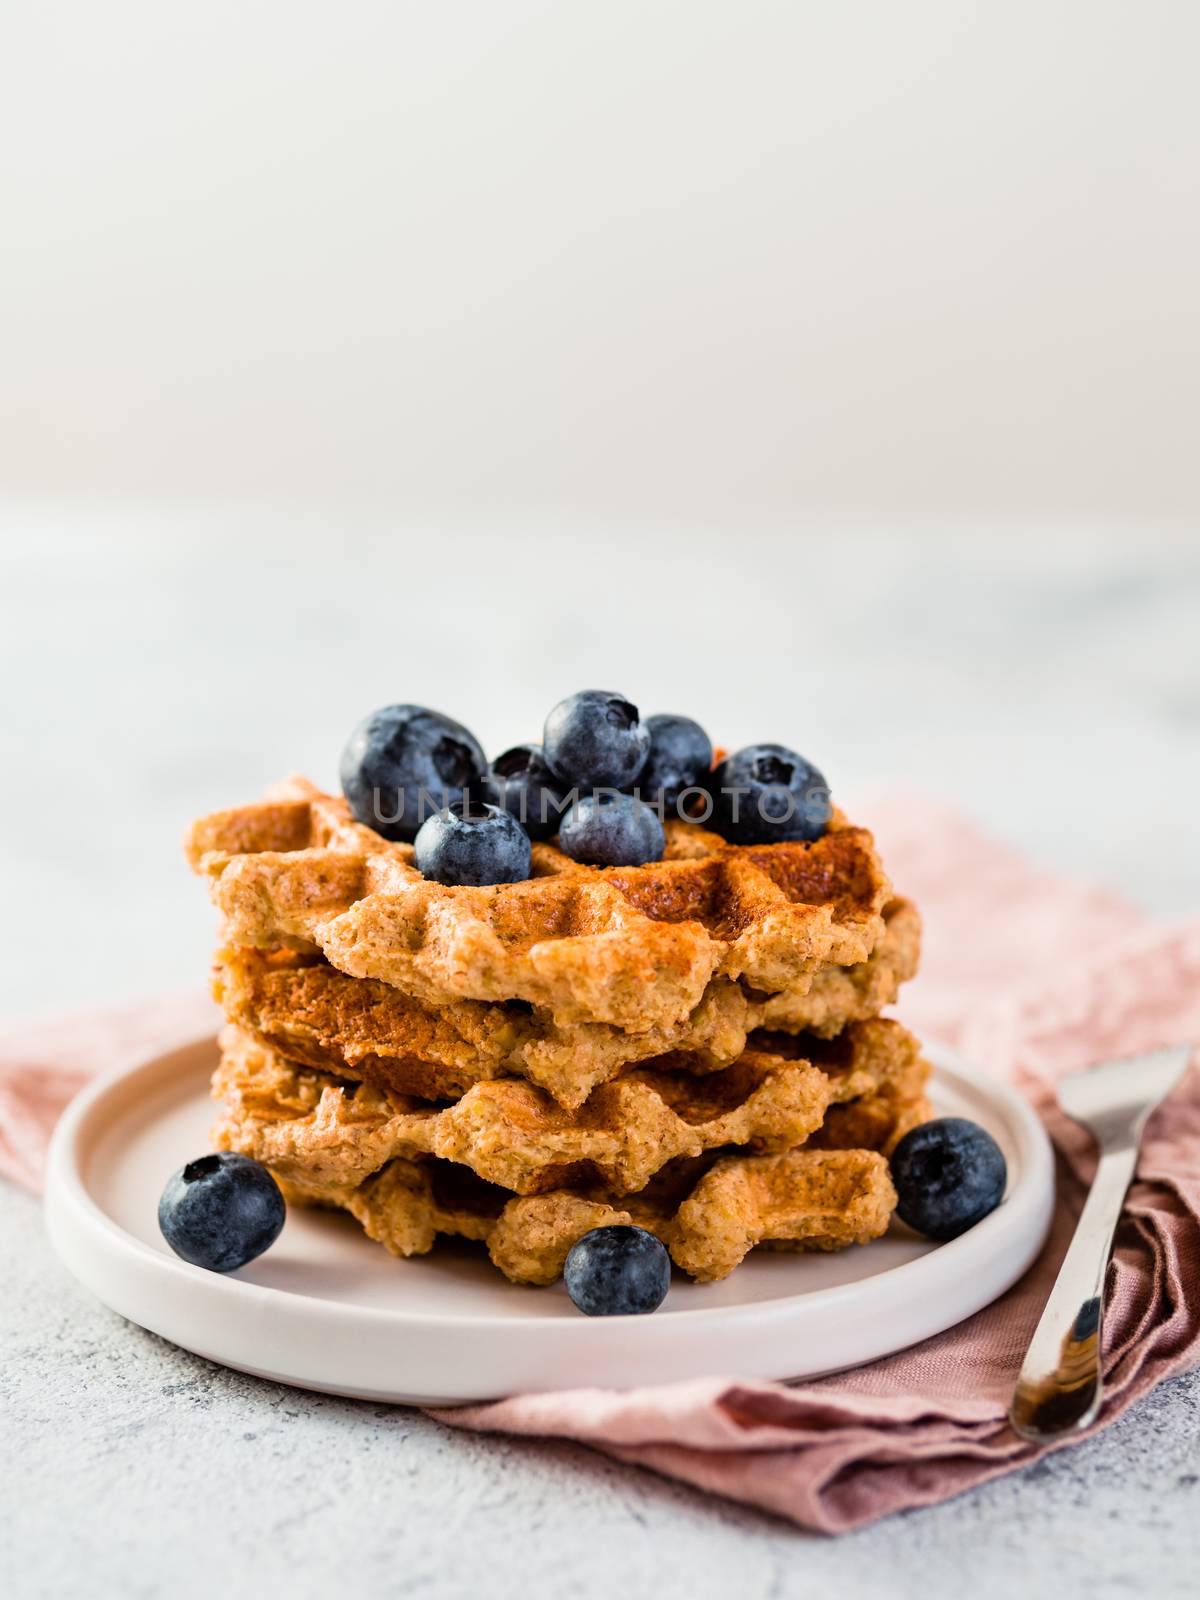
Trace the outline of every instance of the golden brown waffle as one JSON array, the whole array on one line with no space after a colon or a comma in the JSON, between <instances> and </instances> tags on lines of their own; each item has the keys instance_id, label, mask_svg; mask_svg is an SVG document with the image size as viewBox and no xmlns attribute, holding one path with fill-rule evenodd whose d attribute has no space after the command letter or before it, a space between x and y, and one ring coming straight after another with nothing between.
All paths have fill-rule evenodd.
<instances>
[{"instance_id":1,"label":"golden brown waffle","mask_svg":"<svg viewBox=\"0 0 1200 1600\"><path fill-rule=\"evenodd\" d=\"M228 1018L300 1063L428 1099L451 1099L477 1083L511 1072L547 1088L563 1105L578 1106L596 1085L614 1076L631 1063L651 1059L685 1042L709 1063L722 1066L738 1056L745 1044L745 1002L737 986L720 979L711 986L685 1026L629 1033L603 1023L556 1024L552 1017L516 1003L465 1001L432 1008L377 980L350 978L318 958L234 947L219 951L214 968L214 993Z\"/></svg>"},{"instance_id":2,"label":"golden brown waffle","mask_svg":"<svg viewBox=\"0 0 1200 1600\"><path fill-rule=\"evenodd\" d=\"M753 997L730 979L713 979L698 1007L680 1025L631 1033L603 1023L559 1024L516 1003L465 1001L434 1009L377 980L350 978L315 956L231 946L217 954L213 989L228 1018L301 1064L427 1099L454 1099L475 1084L508 1073L530 1079L568 1107L579 1106L596 1085L613 1078L628 1066L675 1050L692 1052L697 1070L727 1066L744 1052L748 1034L758 1026L833 1035L852 1022L876 1015L917 968L920 920L910 901L894 900L884 909L885 936L868 961L852 967L823 966L781 996Z\"/></svg>"},{"instance_id":3,"label":"golden brown waffle","mask_svg":"<svg viewBox=\"0 0 1200 1600\"><path fill-rule=\"evenodd\" d=\"M921 918L913 901L898 897L887 902L883 908L884 930L880 943L867 961L847 966L826 965L792 987L777 994L758 998L752 1002L750 1026L792 1032L804 1031L831 1038L851 1023L873 1017L896 1000L901 985L914 977L918 969L921 943Z\"/></svg>"},{"instance_id":4,"label":"golden brown waffle","mask_svg":"<svg viewBox=\"0 0 1200 1600\"><path fill-rule=\"evenodd\" d=\"M636 1069L596 1090L579 1111L565 1111L543 1092L515 1077L478 1084L451 1106L440 1107L297 1067L237 1028L226 1029L213 1089L224 1110L213 1136L218 1144L267 1163L278 1174L310 1188L354 1187L394 1158L428 1154L468 1166L481 1177L521 1195L587 1183L618 1195L639 1191L669 1162L728 1146L750 1145L763 1152L793 1149L819 1130L832 1103L893 1094L910 1101L924 1081L916 1041L894 1022L875 1021L854 1026L835 1047L813 1040L808 1053L824 1057L828 1071L803 1058L750 1050L733 1067L702 1077L672 1070Z\"/></svg>"},{"instance_id":5,"label":"golden brown waffle","mask_svg":"<svg viewBox=\"0 0 1200 1600\"><path fill-rule=\"evenodd\" d=\"M839 1086L822 1125L807 1141L809 1148L840 1149L873 1149L889 1156L901 1137L913 1127L929 1119L933 1112L925 1093L931 1070L915 1037L900 1025L887 1019L875 1019L849 1027L832 1040L759 1031L750 1037L755 1050L788 1060L802 1054L828 1074ZM860 1067L864 1059L873 1061L872 1082L865 1087Z\"/></svg>"},{"instance_id":6,"label":"golden brown waffle","mask_svg":"<svg viewBox=\"0 0 1200 1600\"><path fill-rule=\"evenodd\" d=\"M515 1283L548 1284L560 1275L569 1248L585 1233L598 1226L635 1223L658 1235L679 1267L701 1282L726 1277L755 1245L798 1250L836 1250L875 1239L885 1232L897 1199L884 1156L870 1150L799 1150L773 1155L723 1157L696 1176L694 1163L684 1162L636 1196L614 1199L570 1188L516 1199L458 1166L431 1158L396 1159L355 1189L311 1192L285 1179L283 1187L288 1200L340 1207L353 1214L370 1237L401 1258L428 1252L440 1233L485 1242L492 1262Z\"/></svg>"},{"instance_id":7,"label":"golden brown waffle","mask_svg":"<svg viewBox=\"0 0 1200 1600\"><path fill-rule=\"evenodd\" d=\"M668 822L666 859L646 866L603 869L578 866L547 843L533 846L533 878L490 888L446 887L423 879L412 864L412 847L391 843L353 821L344 802L294 779L262 803L204 817L192 827L186 849L194 868L208 878L231 944L321 952L333 966L354 977L378 979L433 1007L464 1001L520 1000L551 1014L556 1023L596 1022L636 1031L675 1027L697 1009L712 978L725 976L767 996L788 991L823 965L866 962L882 936L890 889L869 834L837 815L820 841L737 847L690 823Z\"/></svg>"},{"instance_id":8,"label":"golden brown waffle","mask_svg":"<svg viewBox=\"0 0 1200 1600\"><path fill-rule=\"evenodd\" d=\"M930 1119L933 1113L929 1100L922 1094L905 1096L897 1086L887 1085L877 1093L866 1095L850 1103L831 1105L824 1123L808 1142L808 1148L829 1149L874 1149L889 1157L902 1137L913 1128Z\"/></svg>"}]
</instances>

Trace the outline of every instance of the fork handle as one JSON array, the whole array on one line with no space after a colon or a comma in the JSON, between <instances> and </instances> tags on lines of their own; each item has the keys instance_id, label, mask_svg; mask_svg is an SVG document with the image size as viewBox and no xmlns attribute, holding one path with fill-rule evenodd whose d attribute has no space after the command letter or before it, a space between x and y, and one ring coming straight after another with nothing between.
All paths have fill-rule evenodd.
<instances>
[{"instance_id":1,"label":"fork handle","mask_svg":"<svg viewBox=\"0 0 1200 1600\"><path fill-rule=\"evenodd\" d=\"M1134 1175L1137 1155L1137 1139L1104 1150L1065 1258L1026 1354L1009 1412L1012 1427L1024 1438L1041 1443L1085 1428L1097 1415L1102 1397L1102 1310L1106 1270L1124 1199Z\"/></svg>"}]
</instances>

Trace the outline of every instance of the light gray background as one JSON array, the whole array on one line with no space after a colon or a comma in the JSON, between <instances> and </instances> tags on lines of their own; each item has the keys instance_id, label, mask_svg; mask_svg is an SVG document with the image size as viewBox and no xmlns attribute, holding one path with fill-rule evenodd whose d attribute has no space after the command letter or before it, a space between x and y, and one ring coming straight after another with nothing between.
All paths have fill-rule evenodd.
<instances>
[{"instance_id":1,"label":"light gray background","mask_svg":"<svg viewBox=\"0 0 1200 1600\"><path fill-rule=\"evenodd\" d=\"M695 710L728 742L781 736L820 761L840 795L902 784L960 805L1046 862L1092 876L1168 917L1199 907L1200 547L1185 533L1148 525L964 522L942 529L807 522L786 535L728 527L491 526L482 530L276 509L0 502L5 552L0 637L6 696L2 853L8 942L0 979L10 1017L118 1001L198 983L209 959L212 913L179 856L179 833L194 812L242 799L292 767L331 780L342 738L361 712L394 697L427 700L468 720L490 748L536 732L548 700L593 681L631 692L646 708ZM76 1288L48 1254L35 1201L0 1185L3 1428L0 1563L20 1595L404 1594L837 1593L1006 1600L1015 1592L1169 1597L1193 1593L1200 1498L1200 1384L1194 1374L1165 1386L1106 1436L1022 1475L832 1544L567 1447L463 1438L412 1414L287 1392L212 1368L119 1321Z\"/></svg>"},{"instance_id":2,"label":"light gray background","mask_svg":"<svg viewBox=\"0 0 1200 1600\"><path fill-rule=\"evenodd\" d=\"M378 493L428 512L582 505L613 515L791 517L797 506L1198 513L1194 432L1200 401L1200 108L1195 91L1200 9L1185 0L1012 0L990 7L951 0L610 0L592 5L551 0L212 0L184 8L139 0L7 6L0 21L0 274L0 480L32 486Z\"/></svg>"},{"instance_id":3,"label":"light gray background","mask_svg":"<svg viewBox=\"0 0 1200 1600\"><path fill-rule=\"evenodd\" d=\"M535 734L549 701L590 683L701 716L726 743L782 737L814 757L844 798L899 785L960 805L1048 865L1093 876L1166 917L1200 907L1200 457L1200 101L1194 92L1200 10L1185 0L1026 0L985 8L943 0L750 0L455 0L207 0L203 6L61 0L0 15L0 659L4 683L0 848L5 913L0 1014L21 1019L196 986L208 962L213 919L178 850L185 822L297 768L328 781L349 726L382 701L411 697L460 715L492 749ZM212 1369L119 1322L74 1287L47 1254L35 1202L0 1186L0 1574L19 1596L709 1593L946 1596L1191 1594L1200 1522L1197 1378L1167 1385L1106 1437L956 1502L829 1544L573 1449L461 1438L415 1416L280 1391Z\"/></svg>"}]
</instances>

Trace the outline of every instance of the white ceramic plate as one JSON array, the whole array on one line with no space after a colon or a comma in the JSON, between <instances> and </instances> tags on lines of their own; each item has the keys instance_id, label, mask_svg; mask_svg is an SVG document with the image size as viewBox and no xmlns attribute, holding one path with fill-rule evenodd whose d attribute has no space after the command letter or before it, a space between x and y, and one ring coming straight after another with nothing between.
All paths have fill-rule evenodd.
<instances>
[{"instance_id":1,"label":"white ceramic plate","mask_svg":"<svg viewBox=\"0 0 1200 1600\"><path fill-rule=\"evenodd\" d=\"M677 1274L664 1305L652 1316L589 1319L576 1312L561 1284L539 1290L507 1284L477 1246L441 1240L431 1256L398 1262L369 1240L349 1217L295 1209L272 1250L236 1274L224 1277L186 1264L169 1252L157 1229L156 1206L166 1177L205 1149L214 1109L207 1092L217 1045L206 1039L103 1078L74 1101L57 1127L47 1164L46 1207L50 1237L67 1267L108 1306L147 1329L222 1365L298 1386L384 1401L473 1401L521 1391L584 1386L623 1387L719 1373L762 1378L802 1378L863 1363L942 1331L992 1301L1020 1276L1044 1243L1053 1201L1053 1161L1046 1134L1028 1106L1010 1090L935 1051L934 1100L939 1113L965 1115L985 1125L1000 1142L1009 1164L1009 1189L1001 1208L949 1245L931 1246L897 1224L880 1242L832 1255L755 1252L723 1283L696 1286Z\"/></svg>"}]
</instances>

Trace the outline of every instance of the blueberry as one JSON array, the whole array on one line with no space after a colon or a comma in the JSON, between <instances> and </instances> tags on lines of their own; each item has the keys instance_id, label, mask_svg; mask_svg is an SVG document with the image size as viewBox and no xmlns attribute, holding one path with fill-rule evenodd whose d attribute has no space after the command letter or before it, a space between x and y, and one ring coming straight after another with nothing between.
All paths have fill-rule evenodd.
<instances>
[{"instance_id":1,"label":"blueberry","mask_svg":"<svg viewBox=\"0 0 1200 1600\"><path fill-rule=\"evenodd\" d=\"M640 798L657 809L660 816L676 807L680 796L685 790L701 786L710 771L713 753L711 742L702 727L692 719L674 714L657 714L646 718L645 725L651 737L649 754L638 780L637 791Z\"/></svg>"},{"instance_id":2,"label":"blueberry","mask_svg":"<svg viewBox=\"0 0 1200 1600\"><path fill-rule=\"evenodd\" d=\"M796 752L784 746L770 743L748 746L728 756L711 775L709 783L713 798L712 827L732 844L754 844L796 840L815 840L821 837L832 813L828 786L821 773Z\"/></svg>"},{"instance_id":3,"label":"blueberry","mask_svg":"<svg viewBox=\"0 0 1200 1600\"><path fill-rule=\"evenodd\" d=\"M508 750L494 760L485 775L484 788L487 800L504 809L520 823L532 839L547 838L557 832L566 809L563 790L549 770L541 746L534 744L522 744Z\"/></svg>"},{"instance_id":4,"label":"blueberry","mask_svg":"<svg viewBox=\"0 0 1200 1600\"><path fill-rule=\"evenodd\" d=\"M631 1225L611 1225L588 1231L570 1248L564 1267L565 1288L574 1304L588 1316L643 1314L655 1311L668 1293L671 1261L662 1242L643 1228Z\"/></svg>"},{"instance_id":5,"label":"blueberry","mask_svg":"<svg viewBox=\"0 0 1200 1600\"><path fill-rule=\"evenodd\" d=\"M589 689L575 694L558 703L547 717L544 730L544 754L550 769L560 782L569 787L586 788L604 786L627 788L634 784L643 768L650 745L650 733L640 720L637 707L618 694Z\"/></svg>"},{"instance_id":6,"label":"blueberry","mask_svg":"<svg viewBox=\"0 0 1200 1600\"><path fill-rule=\"evenodd\" d=\"M341 757L340 774L343 791L357 820L391 840L412 841L425 818L434 811L460 801L479 788L486 762L481 746L465 726L439 713L416 705L400 704L382 708L364 719L350 736Z\"/></svg>"},{"instance_id":7,"label":"blueberry","mask_svg":"<svg viewBox=\"0 0 1200 1600\"><path fill-rule=\"evenodd\" d=\"M501 808L490 804L464 801L430 817L422 824L415 841L415 864L425 877L445 885L484 885L514 882L529 878L531 861L530 838L517 821Z\"/></svg>"},{"instance_id":8,"label":"blueberry","mask_svg":"<svg viewBox=\"0 0 1200 1600\"><path fill-rule=\"evenodd\" d=\"M891 1159L892 1174L898 1196L897 1214L913 1229L937 1241L951 1240L972 1227L999 1206L1005 1190L1007 1173L1005 1157L993 1137L979 1125L965 1118L947 1117L926 1122L909 1131L898 1143Z\"/></svg>"},{"instance_id":9,"label":"blueberry","mask_svg":"<svg viewBox=\"0 0 1200 1600\"><path fill-rule=\"evenodd\" d=\"M208 1154L185 1165L167 1182L158 1205L158 1224L165 1239L175 1253L192 1264L219 1272L232 1272L263 1254L277 1238L285 1221L285 1202L275 1179L261 1163L238 1153Z\"/></svg>"},{"instance_id":10,"label":"blueberry","mask_svg":"<svg viewBox=\"0 0 1200 1600\"><path fill-rule=\"evenodd\" d=\"M559 834L559 847L572 860L604 866L639 865L661 859L665 845L663 826L655 811L632 795L602 790L578 800L563 819Z\"/></svg>"}]
</instances>

